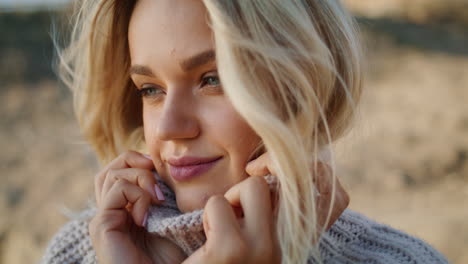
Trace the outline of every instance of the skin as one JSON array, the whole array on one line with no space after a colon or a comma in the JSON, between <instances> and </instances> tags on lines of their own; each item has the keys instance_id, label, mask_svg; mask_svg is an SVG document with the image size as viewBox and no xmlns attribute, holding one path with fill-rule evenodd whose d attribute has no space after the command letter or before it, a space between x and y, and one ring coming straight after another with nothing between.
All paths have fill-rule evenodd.
<instances>
[{"instance_id":1,"label":"skin","mask_svg":"<svg viewBox=\"0 0 468 264\"><path fill-rule=\"evenodd\" d=\"M274 230L275 212L268 186L262 176L276 173L267 152L250 162L250 158L260 139L235 110L223 93L216 74L216 61L205 52L214 49L213 35L206 22L207 13L200 0L139 0L131 17L128 38L132 65L131 78L142 95L145 139L151 156L132 151L123 153L99 172L95 178L97 212L89 226L92 243L100 263L194 263L279 263L281 259L278 243ZM204 208L204 228L207 238L205 245L187 258L179 248L167 240L155 237L144 230L146 213L150 204L161 204L154 188L158 188L152 172L154 168L175 192L179 209L184 212ZM335 204L328 222L326 221L331 197L331 184L328 167L323 164L314 179L321 195L317 199L319 227L332 225L347 206L349 199L339 182L336 182ZM220 161L207 172L189 181L179 182L170 177L167 160L172 157L179 157L186 155L204 157L223 157ZM204 59L198 59L199 64L187 62L193 57L205 53ZM233 208L241 208L244 216L239 216Z\"/></svg>"},{"instance_id":2,"label":"skin","mask_svg":"<svg viewBox=\"0 0 468 264\"><path fill-rule=\"evenodd\" d=\"M175 192L179 209L184 212L203 208L209 197L218 194L224 194L230 187L246 178L245 167L251 154L259 143L260 139L235 110L223 92L217 75L215 58L206 59L203 63L186 63L192 58L207 51L214 51L214 43L212 33L206 22L207 14L202 1L144 1L139 2L133 13L129 28L129 38L131 61L135 70L131 77L137 88L147 93L143 95L143 115L145 140L157 171L162 178ZM213 168L199 177L189 181L179 182L170 177L168 159L183 156L210 157L223 157ZM144 66L145 72L140 71Z\"/></svg>"}]
</instances>

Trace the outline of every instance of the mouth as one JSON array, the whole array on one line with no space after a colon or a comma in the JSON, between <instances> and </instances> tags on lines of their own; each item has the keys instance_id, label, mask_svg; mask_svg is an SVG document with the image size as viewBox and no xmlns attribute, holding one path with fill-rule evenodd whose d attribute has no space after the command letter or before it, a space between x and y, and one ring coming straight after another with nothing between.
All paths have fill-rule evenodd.
<instances>
[{"instance_id":1,"label":"mouth","mask_svg":"<svg viewBox=\"0 0 468 264\"><path fill-rule=\"evenodd\" d=\"M172 178L177 181L188 181L201 175L209 170L221 160L223 156L219 157L202 158L196 157L185 156L181 158L172 158L168 160L169 168L169 173Z\"/></svg>"}]
</instances>

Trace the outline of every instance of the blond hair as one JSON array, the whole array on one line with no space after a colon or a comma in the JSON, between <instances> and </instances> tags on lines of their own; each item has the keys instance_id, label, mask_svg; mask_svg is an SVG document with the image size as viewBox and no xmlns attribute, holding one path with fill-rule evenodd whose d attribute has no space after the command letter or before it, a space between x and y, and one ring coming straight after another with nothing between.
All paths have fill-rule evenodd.
<instances>
[{"instance_id":1,"label":"blond hair","mask_svg":"<svg viewBox=\"0 0 468 264\"><path fill-rule=\"evenodd\" d=\"M361 54L355 22L336 0L255 0L243 1L221 0L204 0L215 37L218 69L224 90L235 108L261 138L275 165L280 186L277 229L281 250L283 263L305 263L311 255L319 262L317 219L312 175L317 169L317 154L319 150L344 135L349 127L361 94ZM128 72L130 64L127 39L128 23L136 1L110 0L84 0L77 13L70 45L61 56L61 72L64 80L75 92L75 109L83 133L94 147L102 163L107 163L119 153L127 149L140 149L144 147L142 134L141 103L131 88L132 84ZM311 161L314 169L310 170Z\"/></svg>"}]
</instances>

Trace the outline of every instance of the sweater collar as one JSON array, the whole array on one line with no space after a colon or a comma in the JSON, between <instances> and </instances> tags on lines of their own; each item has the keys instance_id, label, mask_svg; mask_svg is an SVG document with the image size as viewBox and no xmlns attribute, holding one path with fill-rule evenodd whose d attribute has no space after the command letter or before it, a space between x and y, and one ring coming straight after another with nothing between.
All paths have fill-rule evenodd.
<instances>
[{"instance_id":1,"label":"sweater collar","mask_svg":"<svg viewBox=\"0 0 468 264\"><path fill-rule=\"evenodd\" d=\"M145 227L148 232L170 240L177 245L188 255L190 255L204 244L206 240L206 237L203 228L203 210L198 210L191 212L183 213L178 209L175 194L162 180L160 176L156 173L154 173L159 186L165 197L165 201L160 205L151 205L149 209L147 223ZM277 181L275 177L269 175L265 177L270 187L270 189L277 188Z\"/></svg>"}]
</instances>

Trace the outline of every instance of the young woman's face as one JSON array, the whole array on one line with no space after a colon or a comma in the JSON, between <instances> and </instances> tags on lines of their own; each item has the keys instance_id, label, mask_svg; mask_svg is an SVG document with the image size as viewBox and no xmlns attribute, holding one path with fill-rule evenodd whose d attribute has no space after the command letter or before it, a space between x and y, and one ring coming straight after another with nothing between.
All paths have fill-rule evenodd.
<instances>
[{"instance_id":1,"label":"young woman's face","mask_svg":"<svg viewBox=\"0 0 468 264\"><path fill-rule=\"evenodd\" d=\"M207 13L201 0L139 0L135 8L129 26L129 41L131 61L131 77L143 98L143 115L145 140L158 172L166 183L175 191L179 208L184 212L202 208L212 194L222 194L233 185L247 177L245 167L250 156L261 140L235 110L223 92L217 73L217 66L215 60L213 35L207 23Z\"/></svg>"}]
</instances>

